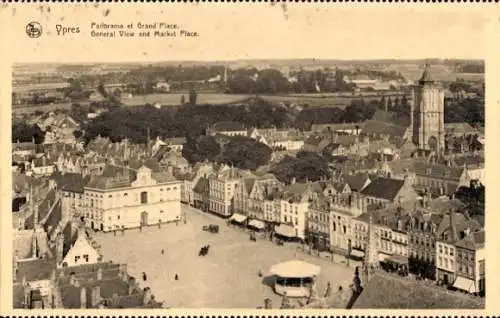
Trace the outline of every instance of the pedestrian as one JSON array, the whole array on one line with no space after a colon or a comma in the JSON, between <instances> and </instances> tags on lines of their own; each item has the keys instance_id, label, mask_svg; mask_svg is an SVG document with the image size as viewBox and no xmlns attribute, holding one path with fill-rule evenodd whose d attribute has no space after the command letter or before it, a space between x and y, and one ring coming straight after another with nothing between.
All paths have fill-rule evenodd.
<instances>
[{"instance_id":1,"label":"pedestrian","mask_svg":"<svg viewBox=\"0 0 500 318\"><path fill-rule=\"evenodd\" d=\"M145 272L143 272L142 275L143 281L146 281L147 280L147 276Z\"/></svg>"},{"instance_id":2,"label":"pedestrian","mask_svg":"<svg viewBox=\"0 0 500 318\"><path fill-rule=\"evenodd\" d=\"M178 274L175 274L174 280L175 279L177 282L179 279Z\"/></svg>"},{"instance_id":3,"label":"pedestrian","mask_svg":"<svg viewBox=\"0 0 500 318\"><path fill-rule=\"evenodd\" d=\"M162 249L161 252L162 255L164 255L164 249Z\"/></svg>"}]
</instances>

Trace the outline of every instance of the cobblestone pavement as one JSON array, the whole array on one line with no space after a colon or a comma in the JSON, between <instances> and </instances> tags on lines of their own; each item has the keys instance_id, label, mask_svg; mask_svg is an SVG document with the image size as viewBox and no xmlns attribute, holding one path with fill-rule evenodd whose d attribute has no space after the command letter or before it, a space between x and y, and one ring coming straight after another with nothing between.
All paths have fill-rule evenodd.
<instances>
[{"instance_id":1,"label":"cobblestone pavement","mask_svg":"<svg viewBox=\"0 0 500 318\"><path fill-rule=\"evenodd\" d=\"M341 286L346 289L352 281L354 270L354 263L350 266L340 263L343 257L336 255L333 263L329 256L318 257L302 252L302 248L294 244L276 245L265 239L260 239L256 242L250 240L249 235L244 229L226 225L226 221L216 216L205 213L183 205L187 223L167 224L145 228L128 230L124 234L100 233L95 234L94 238L100 244L105 260L128 264L128 272L137 279L142 287L149 286L156 299L164 302L171 308L253 308L263 305L263 300L268 297L272 299L273 307L279 307L282 298L274 294L264 278L273 264L298 258L321 266L322 270L318 278L318 294L323 294L328 280L332 283L334 290ZM202 225L215 224L220 225L220 233L214 234L202 231ZM207 244L211 245L209 253L206 257L198 257L199 248ZM142 281L142 272L147 273L147 282ZM259 270L263 273L263 277L258 276ZM176 273L179 277L178 282L174 278Z\"/></svg>"}]
</instances>

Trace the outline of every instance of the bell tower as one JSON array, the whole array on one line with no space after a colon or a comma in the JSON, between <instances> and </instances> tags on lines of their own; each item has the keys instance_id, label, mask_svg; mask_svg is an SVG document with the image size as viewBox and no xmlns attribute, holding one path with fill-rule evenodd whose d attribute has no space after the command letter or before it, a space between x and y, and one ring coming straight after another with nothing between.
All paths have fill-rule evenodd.
<instances>
[{"instance_id":1,"label":"bell tower","mask_svg":"<svg viewBox=\"0 0 500 318\"><path fill-rule=\"evenodd\" d=\"M444 129L444 92L440 86L432 78L429 65L427 64L420 80L414 90L414 107L412 115L413 143L417 146L419 151L427 154L434 153L438 155L442 154L445 150L444 141L445 134Z\"/></svg>"}]
</instances>

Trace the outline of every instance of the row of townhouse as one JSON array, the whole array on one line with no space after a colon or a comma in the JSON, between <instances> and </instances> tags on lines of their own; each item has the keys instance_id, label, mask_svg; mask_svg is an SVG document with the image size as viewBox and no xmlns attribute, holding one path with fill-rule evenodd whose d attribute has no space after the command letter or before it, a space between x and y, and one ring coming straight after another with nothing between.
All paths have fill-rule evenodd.
<instances>
[{"instance_id":1,"label":"row of townhouse","mask_svg":"<svg viewBox=\"0 0 500 318\"><path fill-rule=\"evenodd\" d=\"M389 205L373 210L364 205L365 199L354 192L350 194L337 195L333 198L323 197L312 203L308 212L308 237L313 248L330 251L344 255L350 250L351 256L363 257L366 248L369 225L375 233L377 253L379 261L386 264L391 264L397 268L403 267L428 279L436 280L440 284L468 292L481 294L485 291L484 246L484 231L478 222L459 212L463 207L456 199L439 198L431 201L423 200L412 207L406 207L398 203Z\"/></svg>"},{"instance_id":2,"label":"row of townhouse","mask_svg":"<svg viewBox=\"0 0 500 318\"><path fill-rule=\"evenodd\" d=\"M363 257L371 218L377 241L378 257L380 261L405 266L415 273L457 288L479 293L484 290L484 238L478 223L461 213L447 211L463 211L465 206L453 197L430 198L430 193L423 197L417 195L409 178L396 179L379 177L372 180L359 178L360 187L348 180L354 176L346 175L336 181L326 181L299 183L293 182L289 185L283 185L272 175L258 176L230 167L215 169L210 164L198 169L189 182L190 188L183 186L183 201L199 207L204 204L207 210L225 217L240 215L239 221L255 219L274 226L277 233L300 238L309 242L315 249L332 251L344 255L349 249L352 256ZM443 244L450 244L463 250L461 258L462 267L457 259L446 264L445 257ZM449 243L450 224L456 224L459 232L456 239ZM465 266L465 261L475 260L473 267ZM469 282L470 288L464 288L464 281ZM349 184L353 184L356 191L351 190Z\"/></svg>"}]
</instances>

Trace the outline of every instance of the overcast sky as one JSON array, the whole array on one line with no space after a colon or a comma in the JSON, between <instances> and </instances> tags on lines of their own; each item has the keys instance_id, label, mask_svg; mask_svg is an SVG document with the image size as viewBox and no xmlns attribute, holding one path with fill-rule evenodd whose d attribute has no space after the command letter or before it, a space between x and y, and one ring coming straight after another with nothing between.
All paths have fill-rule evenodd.
<instances>
[{"instance_id":1,"label":"overcast sky","mask_svg":"<svg viewBox=\"0 0 500 318\"><path fill-rule=\"evenodd\" d=\"M463 10L456 6L433 5L431 10L422 5L372 5L338 4L334 5L292 4L285 9L281 5L257 4L201 4L157 5L143 3L139 6L131 4L119 7L111 5L83 5L77 6L51 5L50 12L38 5L26 8L10 7L8 29L10 37L8 49L16 53L11 55L13 62L125 62L183 60L214 60L292 58L347 59L410 58L481 58L485 56L484 34L483 29L488 23L488 10L478 11L469 6ZM201 36L196 38L95 39L90 37L90 22L114 24L165 22L179 24L184 30L200 32ZM25 27L28 21L40 22L45 32L39 39L31 39L25 35ZM81 33L74 35L56 36L56 24L79 27ZM448 11L453 7L456 12Z\"/></svg>"}]
</instances>

